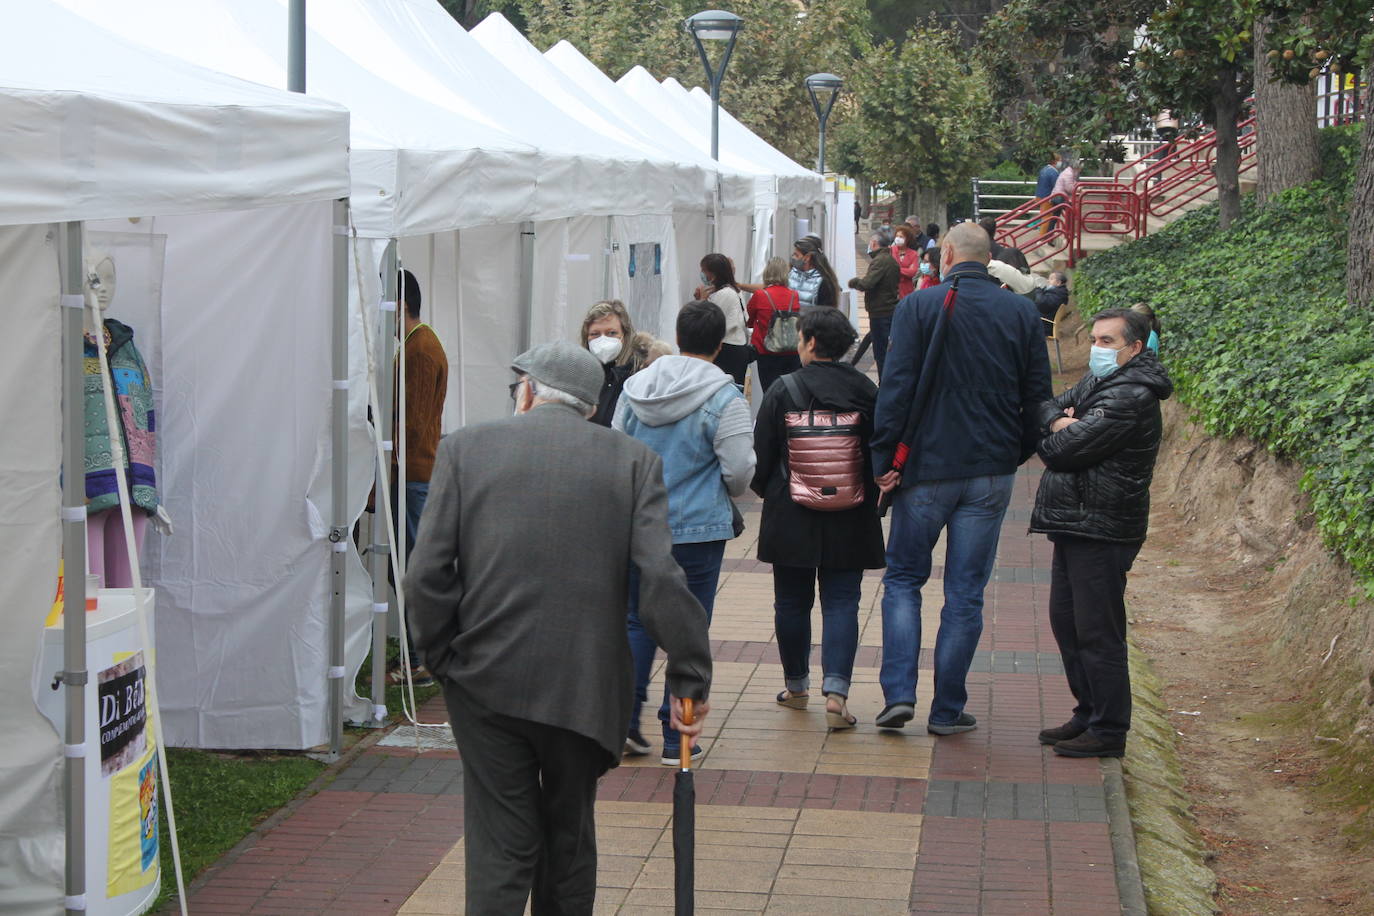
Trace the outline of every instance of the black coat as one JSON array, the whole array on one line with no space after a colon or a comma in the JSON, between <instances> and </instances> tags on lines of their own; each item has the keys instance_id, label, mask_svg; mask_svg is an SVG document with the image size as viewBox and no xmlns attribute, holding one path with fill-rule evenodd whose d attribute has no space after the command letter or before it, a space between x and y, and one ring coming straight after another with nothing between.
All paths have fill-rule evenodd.
<instances>
[{"instance_id":1,"label":"black coat","mask_svg":"<svg viewBox=\"0 0 1374 916\"><path fill-rule=\"evenodd\" d=\"M599 397L597 409L592 418L593 422L602 426L611 427L615 412L625 382L632 373L632 368L628 365L607 364L603 366L604 380Z\"/></svg>"},{"instance_id":2,"label":"black coat","mask_svg":"<svg viewBox=\"0 0 1374 916\"><path fill-rule=\"evenodd\" d=\"M1110 542L1139 543L1145 539L1149 514L1149 489L1162 433L1160 401L1170 396L1174 386L1153 351L1146 350L1102 381L1089 374L1073 388L1042 406L1040 418L1044 433L1037 450L1046 467L1038 489L1030 528L1035 532L1067 535ZM1064 415L1069 406L1080 420L1057 432L1049 434L1049 426Z\"/></svg>"},{"instance_id":3,"label":"black coat","mask_svg":"<svg viewBox=\"0 0 1374 916\"><path fill-rule=\"evenodd\" d=\"M881 524L876 513L877 489L872 477L868 445L877 390L871 379L848 364L837 362L814 362L795 373L819 408L861 412L864 420L862 432L866 502L856 508L835 512L822 512L795 504L789 495L784 413L809 406L795 403L783 382L774 383L764 396L756 422L754 437L757 464L751 488L764 499L758 554L760 560L777 565L845 569L873 569L885 567L885 551Z\"/></svg>"}]
</instances>

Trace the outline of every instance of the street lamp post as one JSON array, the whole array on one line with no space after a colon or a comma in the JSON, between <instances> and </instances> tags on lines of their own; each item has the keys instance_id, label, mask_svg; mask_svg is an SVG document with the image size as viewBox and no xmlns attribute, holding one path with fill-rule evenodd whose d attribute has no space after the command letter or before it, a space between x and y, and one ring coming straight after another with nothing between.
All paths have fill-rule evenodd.
<instances>
[{"instance_id":1,"label":"street lamp post","mask_svg":"<svg viewBox=\"0 0 1374 916\"><path fill-rule=\"evenodd\" d=\"M831 73L817 73L806 77L805 83L819 122L819 135L817 172L825 174L825 141L827 121L843 84L841 78Z\"/></svg>"},{"instance_id":2,"label":"street lamp post","mask_svg":"<svg viewBox=\"0 0 1374 916\"><path fill-rule=\"evenodd\" d=\"M736 14L721 10L707 10L693 15L684 21L683 28L692 35L704 67L709 85L712 104L711 153L713 159L719 161L719 111L720 89L724 74L733 52L738 34L744 28L744 20ZM717 68L712 68L704 41L727 41Z\"/></svg>"}]
</instances>

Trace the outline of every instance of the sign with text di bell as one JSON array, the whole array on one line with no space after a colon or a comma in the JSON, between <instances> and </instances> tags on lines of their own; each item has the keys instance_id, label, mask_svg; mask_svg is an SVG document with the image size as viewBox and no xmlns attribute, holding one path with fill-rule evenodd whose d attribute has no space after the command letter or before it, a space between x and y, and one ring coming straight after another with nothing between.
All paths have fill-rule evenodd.
<instances>
[{"instance_id":1,"label":"sign with text di bell","mask_svg":"<svg viewBox=\"0 0 1374 916\"><path fill-rule=\"evenodd\" d=\"M98 673L98 702L101 767L102 776L109 777L142 756L147 747L146 734L145 667L141 650Z\"/></svg>"}]
</instances>

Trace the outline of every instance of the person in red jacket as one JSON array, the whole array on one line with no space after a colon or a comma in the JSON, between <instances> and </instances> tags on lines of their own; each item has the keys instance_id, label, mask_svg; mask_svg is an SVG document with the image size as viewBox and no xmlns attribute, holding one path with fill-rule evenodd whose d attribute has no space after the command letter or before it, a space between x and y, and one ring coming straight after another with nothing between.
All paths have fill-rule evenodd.
<instances>
[{"instance_id":1,"label":"person in red jacket","mask_svg":"<svg viewBox=\"0 0 1374 916\"><path fill-rule=\"evenodd\" d=\"M908 225L904 224L894 227L895 234L891 252L899 267L898 302L914 291L916 279L919 275L919 267L923 253L917 244L918 235L915 229Z\"/></svg>"},{"instance_id":2,"label":"person in red jacket","mask_svg":"<svg viewBox=\"0 0 1374 916\"><path fill-rule=\"evenodd\" d=\"M800 361L796 350L782 351L769 351L764 344L775 312L798 312L800 308L799 294L788 286L788 263L781 258L774 257L765 266L762 277L764 285L752 295L747 305L746 326L752 329L750 342L757 354L756 358L757 378L765 393L776 379L800 368Z\"/></svg>"}]
</instances>

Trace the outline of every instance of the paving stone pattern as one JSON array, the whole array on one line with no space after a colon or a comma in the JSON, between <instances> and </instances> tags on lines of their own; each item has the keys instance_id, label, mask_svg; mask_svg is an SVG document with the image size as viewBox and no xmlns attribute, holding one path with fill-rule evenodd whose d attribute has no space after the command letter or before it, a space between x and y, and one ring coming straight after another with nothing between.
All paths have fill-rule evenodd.
<instances>
[{"instance_id":1,"label":"paving stone pattern","mask_svg":"<svg viewBox=\"0 0 1374 916\"><path fill-rule=\"evenodd\" d=\"M969 706L980 727L967 734L937 739L924 733L925 709L901 732L880 732L871 723L883 704L876 680L881 657L881 575L865 577L860 617L860 645L849 705L861 724L851 731L828 733L819 696L805 712L781 708L772 699L783 683L772 632L772 573L754 557L757 503L745 503L746 535L730 543L712 630L716 670L703 764L698 771L698 908L753 913L1111 914L1119 909L1098 763L1056 757L1035 740L1038 729L1063 722L1072 706L1046 617L1049 544L1026 535L1025 523L1039 471L1023 468L1000 545L996 576L987 591L984 633L968 680ZM192 911L203 915L446 914L463 912L462 765L456 751L374 746L337 771L331 783L261 830L218 864L192 894ZM649 712L643 725L655 746L652 757L629 759L601 781L598 805L598 912L669 912L672 902L671 769L657 765L657 728ZM923 625L928 649L939 623L940 581L926 587ZM422 721L443 722L446 714L437 698L420 711ZM917 695L927 704L931 672L926 651Z\"/></svg>"}]
</instances>

